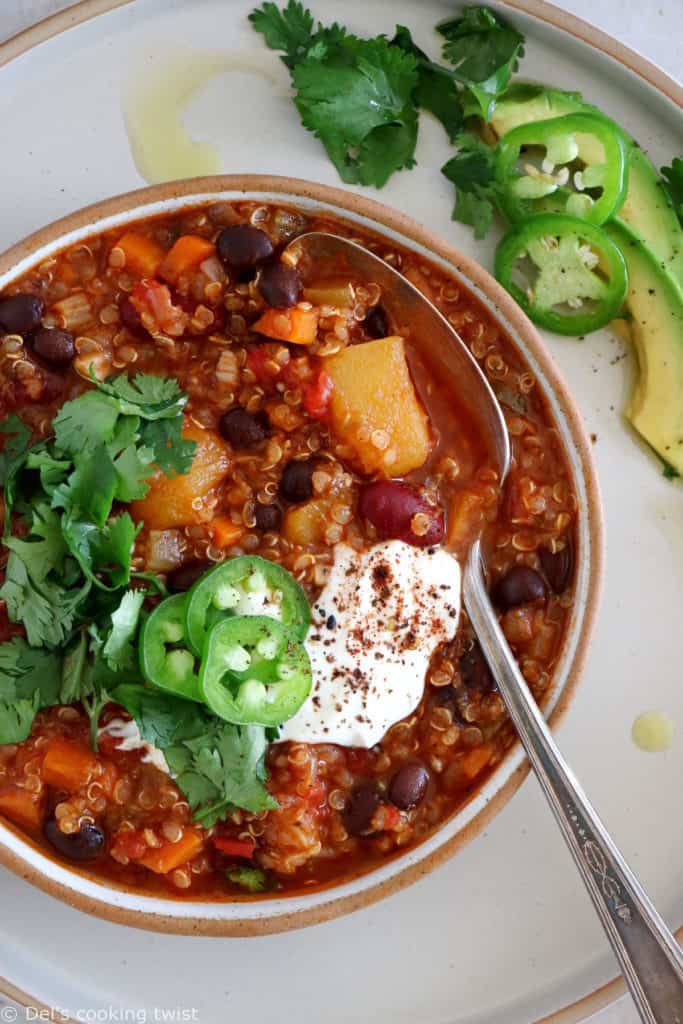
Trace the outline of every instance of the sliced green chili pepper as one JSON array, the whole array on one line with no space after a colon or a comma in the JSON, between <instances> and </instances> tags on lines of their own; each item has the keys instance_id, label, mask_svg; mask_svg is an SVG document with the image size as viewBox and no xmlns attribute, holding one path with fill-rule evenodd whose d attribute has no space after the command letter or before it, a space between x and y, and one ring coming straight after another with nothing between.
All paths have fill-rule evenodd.
<instances>
[{"instance_id":1,"label":"sliced green chili pepper","mask_svg":"<svg viewBox=\"0 0 683 1024\"><path fill-rule=\"evenodd\" d=\"M143 675L152 685L178 696L197 701L202 701L198 675L195 668L195 657L188 648L185 630L185 612L186 594L178 594L165 599L156 607L146 621L141 632L140 651L140 664Z\"/></svg>"},{"instance_id":2,"label":"sliced green chili pepper","mask_svg":"<svg viewBox=\"0 0 683 1024\"><path fill-rule=\"evenodd\" d=\"M623 254L601 228L568 215L550 213L537 215L515 227L503 238L496 251L495 274L497 278L534 322L557 333L574 336L586 334L605 325L619 313L627 292L627 272Z\"/></svg>"},{"instance_id":3,"label":"sliced green chili pepper","mask_svg":"<svg viewBox=\"0 0 683 1024\"><path fill-rule=\"evenodd\" d=\"M596 224L603 223L620 208L625 199L628 183L628 141L616 125L598 114L577 113L522 125L505 134L497 146L495 172L500 189L499 200L502 210L512 223L517 223L540 211L542 200L559 192L564 196L561 211ZM538 148L545 149L545 157L539 167L532 162L531 154L523 151Z\"/></svg>"},{"instance_id":4,"label":"sliced green chili pepper","mask_svg":"<svg viewBox=\"0 0 683 1024\"><path fill-rule=\"evenodd\" d=\"M301 706L310 692L312 681L311 667L307 652L297 632L274 619L263 616L244 616L223 619L212 628L207 641L200 676L201 691L206 704L216 715L229 722L237 724L257 724L274 727L292 717Z\"/></svg>"},{"instance_id":5,"label":"sliced green chili pepper","mask_svg":"<svg viewBox=\"0 0 683 1024\"><path fill-rule=\"evenodd\" d=\"M186 609L186 629L190 646L198 655L202 655L208 632L215 623L225 617L257 615L269 616L292 628L301 639L305 638L310 622L310 609L305 594L292 575L279 565L257 556L239 556L216 566L199 579L188 594Z\"/></svg>"}]
</instances>

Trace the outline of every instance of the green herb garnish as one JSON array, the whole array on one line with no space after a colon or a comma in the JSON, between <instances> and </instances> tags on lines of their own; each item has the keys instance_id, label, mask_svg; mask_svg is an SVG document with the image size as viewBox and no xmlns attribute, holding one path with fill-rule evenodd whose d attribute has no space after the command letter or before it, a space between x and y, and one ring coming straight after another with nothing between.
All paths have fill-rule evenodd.
<instances>
[{"instance_id":1,"label":"green herb garnish","mask_svg":"<svg viewBox=\"0 0 683 1024\"><path fill-rule=\"evenodd\" d=\"M493 150L476 136L470 135L460 135L457 141L460 151L441 168L442 172L456 187L456 203L451 218L471 226L477 239L485 237L492 223L494 211L496 207L497 186L494 169L495 163Z\"/></svg>"},{"instance_id":2,"label":"green herb garnish","mask_svg":"<svg viewBox=\"0 0 683 1024\"><path fill-rule=\"evenodd\" d=\"M679 220L683 223L683 158L673 158L671 166L661 168L661 172L663 179L662 183L670 198Z\"/></svg>"}]
</instances>

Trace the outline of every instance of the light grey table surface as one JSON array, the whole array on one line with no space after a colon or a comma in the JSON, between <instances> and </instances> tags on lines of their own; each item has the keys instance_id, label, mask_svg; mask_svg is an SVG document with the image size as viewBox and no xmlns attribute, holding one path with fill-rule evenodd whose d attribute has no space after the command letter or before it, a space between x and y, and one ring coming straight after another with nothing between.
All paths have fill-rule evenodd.
<instances>
[{"instance_id":1,"label":"light grey table surface","mask_svg":"<svg viewBox=\"0 0 683 1024\"><path fill-rule=\"evenodd\" d=\"M589 21L647 57L678 80L683 74L683 0L583 0L565 0L556 5ZM0 41L12 35L44 17L71 5L63 0L0 0ZM590 1024L637 1024L637 1014L627 997L590 1019ZM7 1008L0 995L0 1021L7 1020L7 1024L13 1024L12 1020L4 1017Z\"/></svg>"}]
</instances>

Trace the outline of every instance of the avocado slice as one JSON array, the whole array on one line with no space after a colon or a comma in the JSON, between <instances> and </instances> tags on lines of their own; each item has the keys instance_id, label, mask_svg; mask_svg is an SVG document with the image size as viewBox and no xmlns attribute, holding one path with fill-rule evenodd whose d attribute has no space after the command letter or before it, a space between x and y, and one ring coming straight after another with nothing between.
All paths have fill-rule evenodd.
<instances>
[{"instance_id":1,"label":"avocado slice","mask_svg":"<svg viewBox=\"0 0 683 1024\"><path fill-rule=\"evenodd\" d=\"M631 150L627 196L619 213L620 219L628 224L683 287L683 230L667 193L661 185L658 172L644 152L634 142ZM545 88L540 85L517 83L496 103L491 119L491 125L498 138L520 124L561 116L578 111L602 114L597 108L585 102L580 94ZM602 152L589 148L591 136L577 137L580 158L586 163L598 163Z\"/></svg>"},{"instance_id":2,"label":"avocado slice","mask_svg":"<svg viewBox=\"0 0 683 1024\"><path fill-rule=\"evenodd\" d=\"M625 414L632 425L668 466L683 476L683 289L663 266L661 261L626 223L616 218L602 227L620 248L627 263L629 283L626 305L631 316L630 327L639 365L639 377Z\"/></svg>"}]
</instances>

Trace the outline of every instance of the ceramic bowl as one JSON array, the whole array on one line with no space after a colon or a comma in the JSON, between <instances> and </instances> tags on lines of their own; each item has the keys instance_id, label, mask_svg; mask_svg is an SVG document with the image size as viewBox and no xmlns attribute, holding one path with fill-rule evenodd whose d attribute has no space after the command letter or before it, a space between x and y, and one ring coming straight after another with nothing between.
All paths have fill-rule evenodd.
<instances>
[{"instance_id":1,"label":"ceramic bowl","mask_svg":"<svg viewBox=\"0 0 683 1024\"><path fill-rule=\"evenodd\" d=\"M409 217L367 198L347 191L289 178L254 175L235 175L192 179L147 188L102 201L55 222L23 240L0 257L0 291L53 254L92 235L147 217L175 212L184 207L224 200L276 201L304 211L320 211L359 224L422 255L453 276L485 305L523 354L551 408L570 463L579 504L577 573L574 609L545 710L553 727L567 710L583 666L598 605L602 567L602 517L597 483L589 442L575 404L535 328L510 297L485 270ZM0 862L47 892L80 909L119 923L167 932L206 935L260 935L318 923L384 898L423 876L474 838L507 803L528 773L528 765L519 744L515 745L469 802L427 839L368 873L338 885L287 896L218 902L152 897L118 888L57 862L8 824L0 822Z\"/></svg>"}]
</instances>

